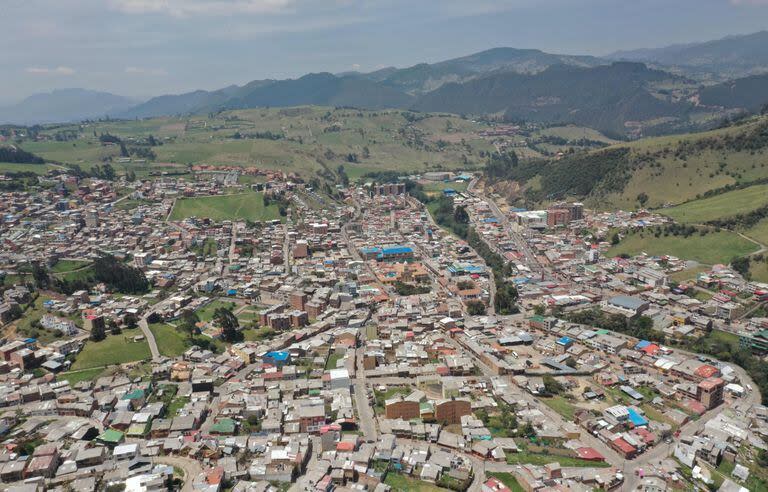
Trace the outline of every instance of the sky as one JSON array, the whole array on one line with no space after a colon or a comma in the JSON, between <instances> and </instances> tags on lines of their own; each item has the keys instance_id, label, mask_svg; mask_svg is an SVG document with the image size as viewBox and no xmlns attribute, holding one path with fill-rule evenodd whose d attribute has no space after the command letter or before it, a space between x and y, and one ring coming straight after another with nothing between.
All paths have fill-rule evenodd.
<instances>
[{"instance_id":1,"label":"sky","mask_svg":"<svg viewBox=\"0 0 768 492\"><path fill-rule=\"evenodd\" d=\"M0 105L15 102L31 94L72 87L102 90L139 99L199 89L214 89L264 78L294 78L310 72L370 71L389 66L407 67L422 62L435 62L495 47L535 48L557 53L601 55L624 49L661 47L669 44L709 40L768 29L768 0L0 0Z\"/></svg>"}]
</instances>

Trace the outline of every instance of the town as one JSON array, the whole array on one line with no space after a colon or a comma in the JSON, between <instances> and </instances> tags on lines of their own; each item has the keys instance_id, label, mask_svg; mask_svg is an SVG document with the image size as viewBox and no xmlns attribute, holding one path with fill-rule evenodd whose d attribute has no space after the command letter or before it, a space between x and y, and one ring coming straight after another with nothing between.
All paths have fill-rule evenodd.
<instances>
[{"instance_id":1,"label":"town","mask_svg":"<svg viewBox=\"0 0 768 492\"><path fill-rule=\"evenodd\" d=\"M129 180L126 176L85 177L60 169L37 178L41 190L3 190L0 201L1 342L0 349L0 479L3 490L218 491L444 490L489 492L565 490L766 490L768 416L755 366L768 352L768 318L762 317L768 286L747 279L727 264L706 269L672 256L609 255L614 236L675 226L669 218L652 212L594 211L577 202L558 202L539 210L515 209L488 191L473 172L430 172L397 180L363 180L336 188L333 198L296 176L274 171L199 166L183 177L169 175Z\"/></svg>"}]
</instances>

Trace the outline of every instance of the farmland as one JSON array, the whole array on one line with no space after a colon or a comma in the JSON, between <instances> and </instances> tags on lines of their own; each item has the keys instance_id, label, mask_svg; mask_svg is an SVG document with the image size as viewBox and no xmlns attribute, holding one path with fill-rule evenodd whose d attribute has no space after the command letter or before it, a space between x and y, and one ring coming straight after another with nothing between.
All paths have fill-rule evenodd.
<instances>
[{"instance_id":1,"label":"farmland","mask_svg":"<svg viewBox=\"0 0 768 492\"><path fill-rule=\"evenodd\" d=\"M369 172L385 170L422 171L434 169L452 169L481 167L486 159L480 153L494 150L493 145L477 134L488 126L454 116L421 114L415 117L393 110L369 111L320 107L296 107L296 108L240 110L205 116L167 117L143 120L91 122L78 125L65 125L56 130L75 130L79 138L67 141L18 141L21 147L46 159L66 164L76 164L86 170L105 160L117 160L120 156L120 147L101 143L98 136L105 134L117 136L129 147L152 134L159 144L151 148L156 156L153 162L113 163L119 173L133 169L138 176L154 172L186 173L188 165L207 164L275 169L310 176L334 172L342 164L353 179ZM0 170L30 170L41 174L52 165L0 165Z\"/></svg>"}]
</instances>

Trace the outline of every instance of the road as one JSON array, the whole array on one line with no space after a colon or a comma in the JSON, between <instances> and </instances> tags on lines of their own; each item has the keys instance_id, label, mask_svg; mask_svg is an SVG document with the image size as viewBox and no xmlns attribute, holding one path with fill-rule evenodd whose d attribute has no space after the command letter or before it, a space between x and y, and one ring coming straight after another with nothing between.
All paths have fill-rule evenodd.
<instances>
[{"instance_id":1,"label":"road","mask_svg":"<svg viewBox=\"0 0 768 492\"><path fill-rule=\"evenodd\" d=\"M157 346L156 340L152 332L149 327L147 319L152 314L152 310L144 315L144 317L140 318L138 322L138 325L146 339L149 345L153 361L157 361L161 359L161 355Z\"/></svg>"},{"instance_id":2,"label":"road","mask_svg":"<svg viewBox=\"0 0 768 492\"><path fill-rule=\"evenodd\" d=\"M371 405L368 399L368 391L365 373L363 366L363 358L364 348L357 348L355 355L355 362L357 367L356 376L354 383L354 395L358 413L359 428L362 432L365 439L371 439L376 440L378 435L376 427L375 418Z\"/></svg>"},{"instance_id":3,"label":"road","mask_svg":"<svg viewBox=\"0 0 768 492\"><path fill-rule=\"evenodd\" d=\"M184 480L181 492L194 492L193 480L204 471L199 461L191 459L175 456L159 456L154 458L153 457L153 462L172 466L181 469L184 473Z\"/></svg>"},{"instance_id":4,"label":"road","mask_svg":"<svg viewBox=\"0 0 768 492\"><path fill-rule=\"evenodd\" d=\"M506 214L503 213L495 202L495 201L476 191L477 178L473 178L467 189L467 193L486 202L489 206L492 212L507 231L514 242L519 252L523 254L526 265L532 272L539 273L544 271L538 260L531 250L525 238L513 228ZM490 245L492 248L497 249L494 245Z\"/></svg>"}]
</instances>

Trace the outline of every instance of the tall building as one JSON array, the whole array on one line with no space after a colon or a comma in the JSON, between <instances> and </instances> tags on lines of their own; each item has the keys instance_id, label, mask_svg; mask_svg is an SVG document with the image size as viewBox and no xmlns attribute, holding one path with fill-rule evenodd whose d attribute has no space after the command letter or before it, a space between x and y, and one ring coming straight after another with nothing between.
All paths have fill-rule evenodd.
<instances>
[{"instance_id":1,"label":"tall building","mask_svg":"<svg viewBox=\"0 0 768 492\"><path fill-rule=\"evenodd\" d=\"M725 383L723 379L719 378L709 378L698 383L697 390L697 400L708 409L712 409L723 403L723 394Z\"/></svg>"}]
</instances>

